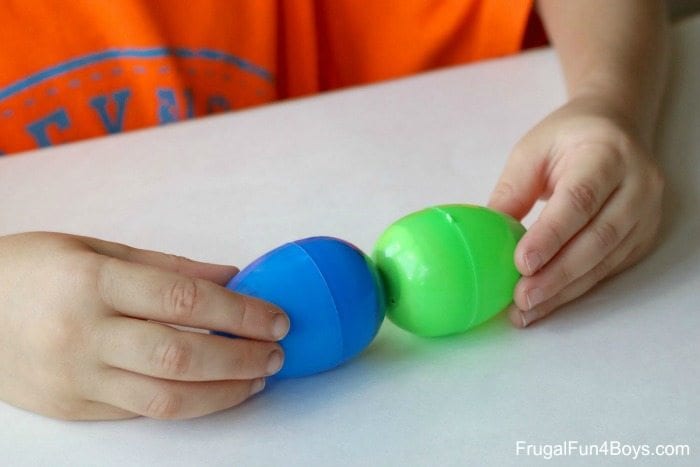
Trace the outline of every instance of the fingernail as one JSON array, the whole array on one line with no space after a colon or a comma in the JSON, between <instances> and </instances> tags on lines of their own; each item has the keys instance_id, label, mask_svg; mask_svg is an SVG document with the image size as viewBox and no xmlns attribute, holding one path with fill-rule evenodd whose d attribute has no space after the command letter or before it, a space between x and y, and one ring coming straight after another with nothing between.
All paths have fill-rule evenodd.
<instances>
[{"instance_id":1,"label":"fingernail","mask_svg":"<svg viewBox=\"0 0 700 467\"><path fill-rule=\"evenodd\" d=\"M521 310L520 312L520 316L522 320L523 326L524 327L526 327L538 318L536 311L532 310Z\"/></svg>"},{"instance_id":2,"label":"fingernail","mask_svg":"<svg viewBox=\"0 0 700 467\"><path fill-rule=\"evenodd\" d=\"M526 298L528 305L528 311L532 309L543 301L543 291L539 288L534 288L530 290L526 293Z\"/></svg>"},{"instance_id":3,"label":"fingernail","mask_svg":"<svg viewBox=\"0 0 700 467\"><path fill-rule=\"evenodd\" d=\"M520 320L523 324L523 327L527 327L528 323L529 324L531 323L527 320L527 316L525 316L525 312L522 310L518 310L518 314L520 315Z\"/></svg>"},{"instance_id":4,"label":"fingernail","mask_svg":"<svg viewBox=\"0 0 700 467\"><path fill-rule=\"evenodd\" d=\"M518 327L523 327L525 326L520 309L514 304L509 305L505 311L506 314L514 325Z\"/></svg>"},{"instance_id":5,"label":"fingernail","mask_svg":"<svg viewBox=\"0 0 700 467\"><path fill-rule=\"evenodd\" d=\"M251 389L251 395L256 394L260 392L264 389L265 385L265 379L261 378L260 379L256 379L252 384Z\"/></svg>"},{"instance_id":6,"label":"fingernail","mask_svg":"<svg viewBox=\"0 0 700 467\"><path fill-rule=\"evenodd\" d=\"M285 337L289 330L290 324L288 319L284 314L279 314L273 319L272 328L272 333L275 339L279 340Z\"/></svg>"},{"instance_id":7,"label":"fingernail","mask_svg":"<svg viewBox=\"0 0 700 467\"><path fill-rule=\"evenodd\" d=\"M268 358L267 367L266 366L267 375L271 375L278 372L282 368L283 358L282 352L278 350L273 350L270 354Z\"/></svg>"},{"instance_id":8,"label":"fingernail","mask_svg":"<svg viewBox=\"0 0 700 467\"><path fill-rule=\"evenodd\" d=\"M542 259L540 254L536 251L530 251L524 255L524 260L527 268L530 274L534 274L538 270L542 263Z\"/></svg>"}]
</instances>

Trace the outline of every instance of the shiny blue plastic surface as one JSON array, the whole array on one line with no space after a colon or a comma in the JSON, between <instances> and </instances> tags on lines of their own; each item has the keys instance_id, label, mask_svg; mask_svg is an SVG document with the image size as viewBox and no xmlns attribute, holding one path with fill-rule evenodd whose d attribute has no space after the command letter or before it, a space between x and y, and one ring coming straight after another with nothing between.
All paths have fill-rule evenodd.
<instances>
[{"instance_id":1,"label":"shiny blue plastic surface","mask_svg":"<svg viewBox=\"0 0 700 467\"><path fill-rule=\"evenodd\" d=\"M283 245L262 256L236 275L227 286L231 290L266 300L277 305L288 314L291 324L289 333L280 343L285 352L285 362L277 377L296 377L309 375L332 369L360 353L374 338L383 320L385 311L383 295L373 263L358 249L345 241L329 237L312 237Z\"/></svg>"}]
</instances>

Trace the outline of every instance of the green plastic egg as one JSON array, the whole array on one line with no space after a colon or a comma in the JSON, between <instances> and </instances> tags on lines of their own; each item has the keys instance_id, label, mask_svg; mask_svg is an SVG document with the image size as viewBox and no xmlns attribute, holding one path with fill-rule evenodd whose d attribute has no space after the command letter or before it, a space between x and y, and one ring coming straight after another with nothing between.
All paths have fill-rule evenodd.
<instances>
[{"instance_id":1,"label":"green plastic egg","mask_svg":"<svg viewBox=\"0 0 700 467\"><path fill-rule=\"evenodd\" d=\"M402 328L421 336L441 336L463 332L487 320L512 303L514 288L520 276L514 264L514 250L525 229L518 221L507 215L484 207L468 205L445 205L428 208L408 215L395 222L382 234L374 249L373 258L380 272L385 290L388 318Z\"/></svg>"}]
</instances>

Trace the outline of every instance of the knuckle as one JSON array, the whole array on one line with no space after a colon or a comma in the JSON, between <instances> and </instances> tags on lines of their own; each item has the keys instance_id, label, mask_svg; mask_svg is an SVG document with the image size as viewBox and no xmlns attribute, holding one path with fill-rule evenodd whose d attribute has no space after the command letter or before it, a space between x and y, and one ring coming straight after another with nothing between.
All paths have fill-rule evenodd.
<instances>
[{"instance_id":1,"label":"knuckle","mask_svg":"<svg viewBox=\"0 0 700 467\"><path fill-rule=\"evenodd\" d=\"M186 340L179 338L170 339L166 342L155 349L153 356L153 363L155 368L167 375L176 376L181 376L187 373L191 366L193 351L191 346Z\"/></svg>"},{"instance_id":2,"label":"knuckle","mask_svg":"<svg viewBox=\"0 0 700 467\"><path fill-rule=\"evenodd\" d=\"M597 244L600 249L606 251L612 249L620 240L618 229L612 224L608 222L603 222L594 227L592 231Z\"/></svg>"},{"instance_id":3,"label":"knuckle","mask_svg":"<svg viewBox=\"0 0 700 467\"><path fill-rule=\"evenodd\" d=\"M570 201L573 207L580 212L590 217L595 213L597 202L597 194L594 188L590 184L581 182L572 186L567 189L567 193Z\"/></svg>"},{"instance_id":4,"label":"knuckle","mask_svg":"<svg viewBox=\"0 0 700 467\"><path fill-rule=\"evenodd\" d=\"M505 198L511 195L514 191L514 187L512 183L508 181L504 180L500 180L497 184L494 190L494 197L499 198Z\"/></svg>"},{"instance_id":5,"label":"knuckle","mask_svg":"<svg viewBox=\"0 0 700 467\"><path fill-rule=\"evenodd\" d=\"M491 197L493 201L497 201L506 202L518 212L527 212L527 205L520 196L514 196L517 193L515 185L511 182L506 180L500 180L495 187Z\"/></svg>"},{"instance_id":6,"label":"knuckle","mask_svg":"<svg viewBox=\"0 0 700 467\"><path fill-rule=\"evenodd\" d=\"M626 165L624 158L620 151L614 150L605 154L603 164L604 170L608 173L612 173L616 171L623 171Z\"/></svg>"},{"instance_id":7,"label":"knuckle","mask_svg":"<svg viewBox=\"0 0 700 467\"><path fill-rule=\"evenodd\" d=\"M164 294L163 305L165 313L185 321L192 317L196 312L200 301L199 286L196 279L182 277L174 281Z\"/></svg>"},{"instance_id":8,"label":"knuckle","mask_svg":"<svg viewBox=\"0 0 700 467\"><path fill-rule=\"evenodd\" d=\"M143 413L148 417L158 419L172 419L176 418L180 415L182 408L182 397L173 391L165 388L159 388L153 395L148 402Z\"/></svg>"}]
</instances>

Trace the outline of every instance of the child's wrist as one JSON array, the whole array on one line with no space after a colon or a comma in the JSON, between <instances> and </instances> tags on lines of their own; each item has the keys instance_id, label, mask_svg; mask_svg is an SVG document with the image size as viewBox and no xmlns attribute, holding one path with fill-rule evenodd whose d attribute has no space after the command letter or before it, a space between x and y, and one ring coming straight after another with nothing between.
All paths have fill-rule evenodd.
<instances>
[{"instance_id":1,"label":"child's wrist","mask_svg":"<svg viewBox=\"0 0 700 467\"><path fill-rule=\"evenodd\" d=\"M652 123L654 119L652 115L645 114L641 109L639 103L624 94L626 93L616 91L609 87L593 85L585 85L579 87L569 95L569 103L579 103L584 109L613 121L615 125L647 144L651 144L654 134Z\"/></svg>"},{"instance_id":2,"label":"child's wrist","mask_svg":"<svg viewBox=\"0 0 700 467\"><path fill-rule=\"evenodd\" d=\"M649 145L653 139L656 119L656 107L653 103L651 97L644 96L638 87L633 84L635 80L624 80L609 74L601 74L597 76L591 76L577 83L569 92L569 100L589 101L601 112L610 116Z\"/></svg>"}]
</instances>

